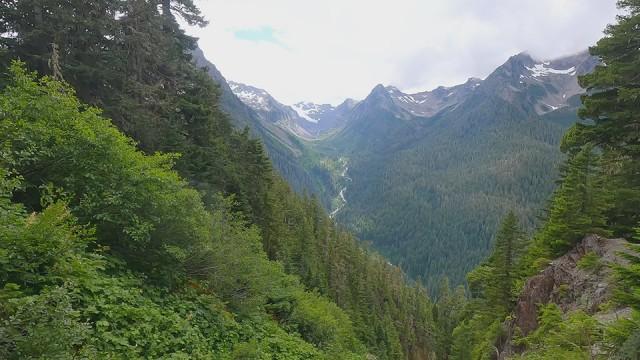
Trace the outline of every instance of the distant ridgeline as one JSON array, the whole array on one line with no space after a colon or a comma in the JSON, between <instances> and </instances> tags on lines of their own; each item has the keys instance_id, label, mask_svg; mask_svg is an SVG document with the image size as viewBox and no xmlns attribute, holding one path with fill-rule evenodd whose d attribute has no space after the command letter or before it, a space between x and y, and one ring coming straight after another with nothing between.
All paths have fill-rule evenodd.
<instances>
[{"instance_id":1,"label":"distant ridgeline","mask_svg":"<svg viewBox=\"0 0 640 360\"><path fill-rule=\"evenodd\" d=\"M206 24L192 1L24 1L0 2L0 114L0 359L55 358L329 359L427 359L433 355L436 334L433 307L423 288L409 283L401 271L335 226L316 199L300 196L275 172L256 135L261 135L278 169L299 188L313 186L316 177L299 164L307 157L298 138L249 114L245 119L252 130L236 130L223 110L225 92L212 81L210 75L193 64L195 40L182 32L174 16L194 25Z\"/></svg>"}]
</instances>

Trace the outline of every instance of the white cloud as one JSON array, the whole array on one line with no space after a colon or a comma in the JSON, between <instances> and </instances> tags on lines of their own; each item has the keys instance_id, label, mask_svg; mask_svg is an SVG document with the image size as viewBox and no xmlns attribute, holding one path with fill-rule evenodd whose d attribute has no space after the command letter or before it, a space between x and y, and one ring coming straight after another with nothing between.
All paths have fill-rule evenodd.
<instances>
[{"instance_id":1,"label":"white cloud","mask_svg":"<svg viewBox=\"0 0 640 360\"><path fill-rule=\"evenodd\" d=\"M203 29L189 29L190 33L200 38L200 45L207 56L227 78L266 89L280 101L292 103L302 100L337 103L348 97L363 99L377 83L392 84L404 90L425 90L441 85L453 85L472 77L484 77L513 54L526 50L541 58L551 58L583 50L599 39L606 24L613 22L616 12L614 0L324 0L202 0L197 2L211 24ZM234 35L240 31L271 28L279 43L241 39Z\"/></svg>"}]
</instances>

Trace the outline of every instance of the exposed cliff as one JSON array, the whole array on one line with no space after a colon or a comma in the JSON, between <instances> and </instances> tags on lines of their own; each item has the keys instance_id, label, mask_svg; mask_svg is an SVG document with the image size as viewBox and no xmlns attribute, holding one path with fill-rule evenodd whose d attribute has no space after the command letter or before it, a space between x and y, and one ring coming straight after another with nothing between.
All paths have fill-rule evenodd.
<instances>
[{"instance_id":1,"label":"exposed cliff","mask_svg":"<svg viewBox=\"0 0 640 360\"><path fill-rule=\"evenodd\" d=\"M620 264L626 262L619 253L629 251L625 244L629 243L623 239L609 239L594 235L588 235L577 246L566 254L554 260L543 270L539 274L529 278L526 282L522 292L518 299L511 321L505 325L508 334L519 332L523 335L528 335L538 327L538 310L541 305L552 303L557 304L565 314L572 311L581 310L605 324L615 320L620 317L628 317L631 309L625 308L611 308L606 305L612 297L613 287L610 277L613 272L608 265L612 263ZM510 336L503 345L502 358L507 358L514 350Z\"/></svg>"}]
</instances>

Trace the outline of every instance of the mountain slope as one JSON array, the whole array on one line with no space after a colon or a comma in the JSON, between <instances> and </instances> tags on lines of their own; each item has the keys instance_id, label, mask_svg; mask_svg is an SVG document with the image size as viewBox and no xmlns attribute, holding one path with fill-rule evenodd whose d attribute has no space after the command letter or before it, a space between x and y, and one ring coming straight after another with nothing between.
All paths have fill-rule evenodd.
<instances>
[{"instance_id":1,"label":"mountain slope","mask_svg":"<svg viewBox=\"0 0 640 360\"><path fill-rule=\"evenodd\" d=\"M355 107L344 130L318 147L349 159L349 175L352 180L346 192L347 206L337 214L337 219L356 232L362 239L372 241L374 246L414 277L422 277L432 290L440 277L448 276L456 283L461 283L465 274L486 255L499 218L509 209L513 209L532 226L541 207L551 193L561 155L557 149L561 135L576 118L577 95L580 91L575 76L590 71L596 62L585 53L549 62L536 60L524 53L512 57L483 81L472 79L462 85L416 94L405 94L394 88L377 86L368 97Z\"/></svg>"},{"instance_id":2,"label":"mountain slope","mask_svg":"<svg viewBox=\"0 0 640 360\"><path fill-rule=\"evenodd\" d=\"M220 105L223 110L228 113L233 124L239 128L249 128L251 133L262 141L273 164L277 170L289 183L294 189L300 193L307 191L318 195L321 199L326 199L323 195L330 183L325 180L329 176L323 168L314 164L309 158L313 157L303 143L300 138L278 124L278 120L274 121L274 117L265 117L263 112L259 112L246 104L235 94L230 85L214 64L206 59L201 49L197 48L193 52L193 59L197 66L205 68L210 76L219 87L220 91Z\"/></svg>"},{"instance_id":3,"label":"mountain slope","mask_svg":"<svg viewBox=\"0 0 640 360\"><path fill-rule=\"evenodd\" d=\"M235 96L247 106L254 111L261 121L267 124L275 125L296 135L302 138L310 139L314 136L303 127L298 124L303 122L313 122L317 121L307 117L305 113L300 113L293 108L279 102L264 90L252 86L230 81L229 85Z\"/></svg>"}]
</instances>

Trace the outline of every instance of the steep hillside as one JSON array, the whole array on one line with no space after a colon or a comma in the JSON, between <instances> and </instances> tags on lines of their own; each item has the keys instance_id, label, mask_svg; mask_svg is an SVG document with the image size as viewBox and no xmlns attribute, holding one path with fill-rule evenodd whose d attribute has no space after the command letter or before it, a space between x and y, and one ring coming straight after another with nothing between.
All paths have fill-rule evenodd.
<instances>
[{"instance_id":1,"label":"steep hillside","mask_svg":"<svg viewBox=\"0 0 640 360\"><path fill-rule=\"evenodd\" d=\"M246 105L234 92L230 85L214 64L207 60L200 49L196 48L193 52L194 61L199 67L206 68L208 73L220 89L220 105L223 110L228 113L233 124L240 129L249 128L253 136L258 138L264 143L267 152L276 169L299 193L308 192L318 195L320 199L326 199L325 191L332 192L328 172L314 160L314 156L298 136L305 135L304 129L296 126L292 118L297 113L280 108L275 100L269 96L273 108L281 113L270 115L262 109ZM232 83L234 88L238 89L239 84Z\"/></svg>"},{"instance_id":2,"label":"steep hillside","mask_svg":"<svg viewBox=\"0 0 640 360\"><path fill-rule=\"evenodd\" d=\"M609 239L594 235L589 235L566 254L554 260L538 274L528 278L524 285L522 292L516 301L513 326L519 328L523 336L529 335L539 327L538 314L539 307L549 304L555 304L565 313L581 310L590 315L597 314L598 318L604 321L615 319L617 315L629 314L631 309L627 307L623 308L607 308L606 303L612 299L614 286L611 280L612 272L612 266L628 264L622 254L632 253L627 247L630 243L624 239Z\"/></svg>"},{"instance_id":3,"label":"steep hillside","mask_svg":"<svg viewBox=\"0 0 640 360\"><path fill-rule=\"evenodd\" d=\"M0 2L0 65L7 66L0 77L0 300L0 359L67 358L321 359L429 359L432 351L432 305L423 288L408 282L401 270L366 248L331 221L316 199L297 194L273 169L260 140L233 126L221 108L225 87L191 61L197 42L181 30L175 16L180 16L191 25L207 24L192 2L98 1L94 2L14 2ZM288 151L296 150L267 130L273 129L252 118L236 118L250 125ZM229 110L243 104L228 96Z\"/></svg>"}]
</instances>

